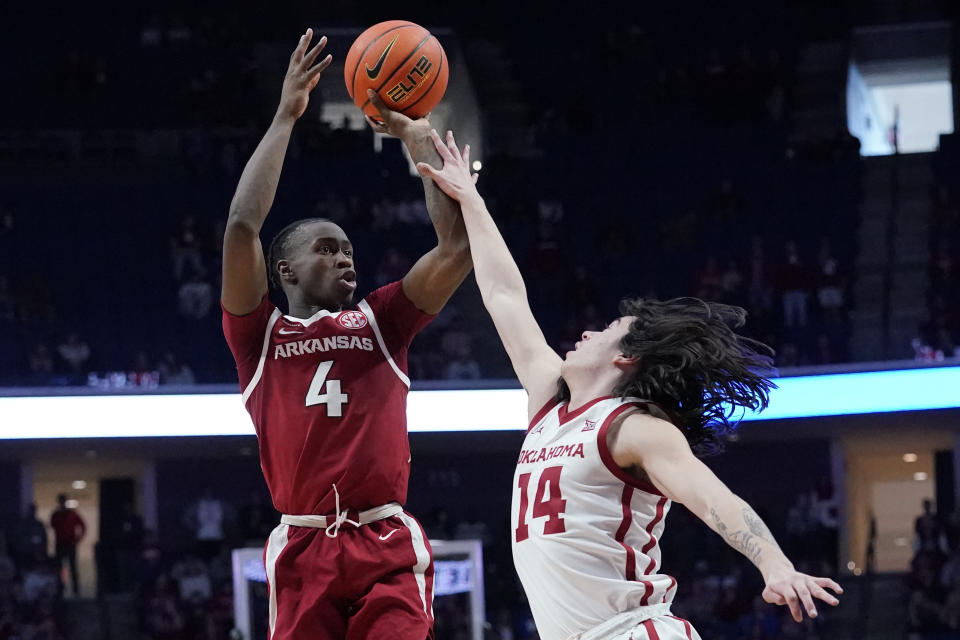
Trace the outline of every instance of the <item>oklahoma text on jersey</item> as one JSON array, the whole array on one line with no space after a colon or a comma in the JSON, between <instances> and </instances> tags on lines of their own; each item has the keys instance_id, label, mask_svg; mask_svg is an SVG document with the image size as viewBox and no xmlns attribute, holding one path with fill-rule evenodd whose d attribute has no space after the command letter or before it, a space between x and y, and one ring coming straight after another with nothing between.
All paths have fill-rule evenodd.
<instances>
[{"instance_id":1,"label":"oklahoma text on jersey","mask_svg":"<svg viewBox=\"0 0 960 640\"><path fill-rule=\"evenodd\" d=\"M605 441L610 426L618 416L646 405L640 398L599 398L570 413L566 404L549 403L533 418L520 454L514 480L512 505L513 557L542 640L563 640L593 636L601 629L626 618L641 619L643 626L655 625L661 637L687 637L690 624L670 616L669 607L675 593L676 581L671 576L659 573L660 551L658 543L671 502L652 485L628 474L615 464Z\"/></svg>"}]
</instances>

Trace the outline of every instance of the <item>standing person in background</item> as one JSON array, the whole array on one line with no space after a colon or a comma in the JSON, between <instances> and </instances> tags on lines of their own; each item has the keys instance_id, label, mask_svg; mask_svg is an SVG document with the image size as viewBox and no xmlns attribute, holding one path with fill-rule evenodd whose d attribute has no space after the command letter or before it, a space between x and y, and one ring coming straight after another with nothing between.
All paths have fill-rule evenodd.
<instances>
[{"instance_id":1,"label":"standing person in background","mask_svg":"<svg viewBox=\"0 0 960 640\"><path fill-rule=\"evenodd\" d=\"M77 545L84 537L86 530L86 525L75 509L66 507L67 497L64 493L57 496L59 508L52 513L51 523L55 536L55 555L57 570L62 573L64 560L68 563L70 574L72 591L74 595L78 595L78 576L76 560Z\"/></svg>"},{"instance_id":2,"label":"standing person in background","mask_svg":"<svg viewBox=\"0 0 960 640\"><path fill-rule=\"evenodd\" d=\"M259 234L272 205L291 133L331 57L316 62L327 39L308 50L313 31L308 29L292 53L276 117L242 172L224 232L222 314L225 337L237 364L243 402L255 425L262 469L281 522L271 533L265 552L269 597L269 639L274 640L330 640L359 639L424 640L433 637L432 591L433 569L429 543L418 521L404 511L410 468L410 451L406 427L407 355L412 338L440 311L471 269L466 233L456 203L442 194L430 180L423 180L427 206L438 244L420 258L400 280L386 284L354 303L358 279L355 249L343 227L324 219L296 219L277 234L264 256ZM440 163L429 136L430 124L388 110L372 91L368 93L384 124L369 121L375 131L399 137L415 161ZM272 282L288 301L289 313L284 315L268 298L268 282Z\"/></svg>"},{"instance_id":3,"label":"standing person in background","mask_svg":"<svg viewBox=\"0 0 960 640\"><path fill-rule=\"evenodd\" d=\"M469 146L461 154L450 131L445 144L433 130L434 143L445 164L441 170L420 162L417 169L460 203L481 295L528 398L529 427L517 465L512 506L513 556L542 640L691 640L698 636L690 623L670 614L677 580L658 571L664 519L672 501L681 502L761 571L766 585L762 594L765 602L788 606L795 620L818 615L813 598L839 604L824 588L842 591L834 581L797 572L757 513L719 480L695 455L717 450L735 409L762 410L768 403L770 362L753 349L765 347L732 331L743 324L746 313L740 308L688 298L665 301L626 298L621 304L621 315L601 331L587 331L563 360L549 346L529 307L524 280L470 175Z\"/></svg>"}]
</instances>

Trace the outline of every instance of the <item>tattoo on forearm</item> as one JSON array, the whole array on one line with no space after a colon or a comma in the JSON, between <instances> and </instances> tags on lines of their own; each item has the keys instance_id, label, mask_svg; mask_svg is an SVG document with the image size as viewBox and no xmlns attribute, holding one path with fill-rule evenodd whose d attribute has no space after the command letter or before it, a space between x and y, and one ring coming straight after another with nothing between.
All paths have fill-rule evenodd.
<instances>
[{"instance_id":1,"label":"tattoo on forearm","mask_svg":"<svg viewBox=\"0 0 960 640\"><path fill-rule=\"evenodd\" d=\"M741 530L733 532L729 531L727 525L722 521L718 512L712 507L710 513L718 532L727 542L731 546L742 553L755 564L758 564L762 553L762 548L756 536L749 531Z\"/></svg>"},{"instance_id":2,"label":"tattoo on forearm","mask_svg":"<svg viewBox=\"0 0 960 640\"><path fill-rule=\"evenodd\" d=\"M744 521L753 534L775 545L777 544L772 534L769 529L755 511L749 505L745 505L742 510Z\"/></svg>"}]
</instances>

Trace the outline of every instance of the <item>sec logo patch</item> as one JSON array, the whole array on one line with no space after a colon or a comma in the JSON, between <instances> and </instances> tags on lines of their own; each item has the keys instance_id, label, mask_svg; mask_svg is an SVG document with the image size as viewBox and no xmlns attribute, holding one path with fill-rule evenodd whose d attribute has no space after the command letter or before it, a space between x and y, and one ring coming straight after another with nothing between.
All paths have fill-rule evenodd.
<instances>
[{"instance_id":1,"label":"sec logo patch","mask_svg":"<svg viewBox=\"0 0 960 640\"><path fill-rule=\"evenodd\" d=\"M361 311L347 311L340 314L337 319L338 322L342 327L355 330L360 329L366 326L368 322L366 317Z\"/></svg>"}]
</instances>

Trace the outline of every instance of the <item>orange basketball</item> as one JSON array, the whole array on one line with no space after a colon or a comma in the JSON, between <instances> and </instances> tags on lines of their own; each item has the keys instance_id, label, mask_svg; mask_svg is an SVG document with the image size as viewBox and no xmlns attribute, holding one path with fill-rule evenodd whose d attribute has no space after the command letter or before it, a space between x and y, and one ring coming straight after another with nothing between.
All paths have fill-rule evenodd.
<instances>
[{"instance_id":1,"label":"orange basketball","mask_svg":"<svg viewBox=\"0 0 960 640\"><path fill-rule=\"evenodd\" d=\"M379 23L365 30L351 46L345 61L345 83L350 97L367 115L379 119L377 111L367 97L367 88L376 90L388 107L412 118L419 118L430 112L441 100L447 87L449 64L443 49L436 37L419 25L407 21L393 20Z\"/></svg>"}]
</instances>

